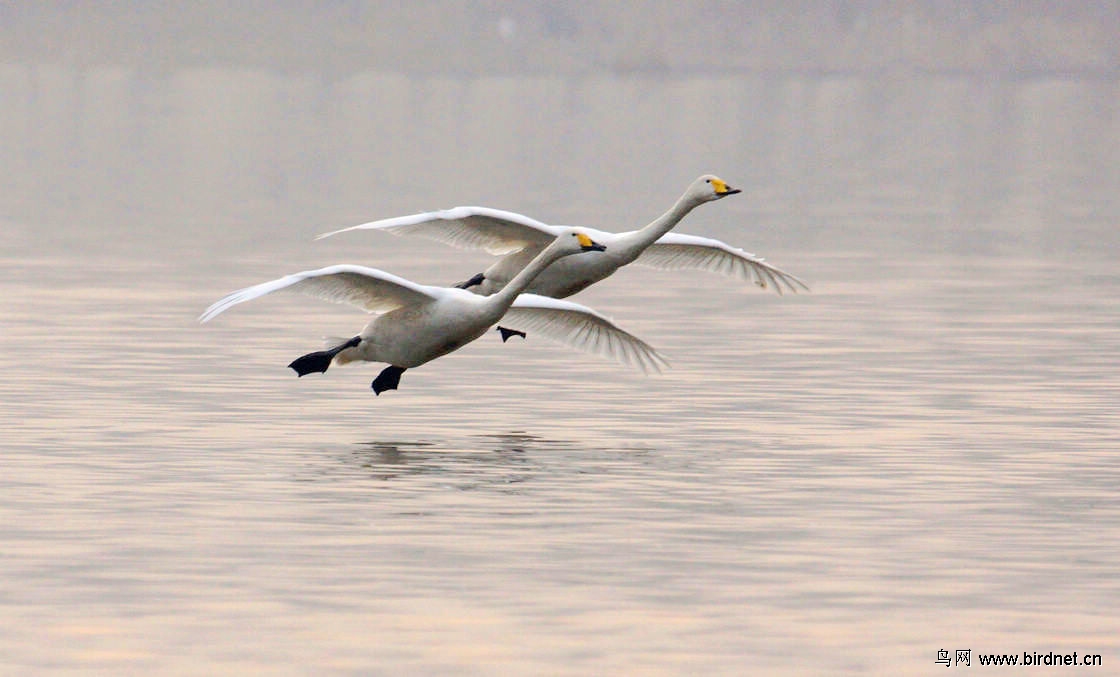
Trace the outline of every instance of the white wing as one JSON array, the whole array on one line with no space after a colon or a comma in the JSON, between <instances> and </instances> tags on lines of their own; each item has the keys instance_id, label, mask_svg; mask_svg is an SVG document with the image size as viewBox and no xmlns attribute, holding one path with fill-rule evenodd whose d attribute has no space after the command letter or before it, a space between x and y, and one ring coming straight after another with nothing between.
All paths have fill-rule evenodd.
<instances>
[{"instance_id":1,"label":"white wing","mask_svg":"<svg viewBox=\"0 0 1120 677\"><path fill-rule=\"evenodd\" d=\"M403 278L372 268L353 265L336 265L316 270L300 272L233 292L210 306L199 318L200 322L206 322L233 306L279 290L290 289L328 301L351 304L370 312L384 312L400 306L430 301L437 297L437 289L413 283Z\"/></svg>"},{"instance_id":2,"label":"white wing","mask_svg":"<svg viewBox=\"0 0 1120 677\"><path fill-rule=\"evenodd\" d=\"M586 306L567 301L531 294L522 294L517 297L512 306L502 319L502 324L511 328L539 334L546 338L564 343L578 349L608 357L625 364L638 366L644 372L659 372L668 366L666 359L645 342L615 325L612 321Z\"/></svg>"},{"instance_id":3,"label":"white wing","mask_svg":"<svg viewBox=\"0 0 1120 677\"><path fill-rule=\"evenodd\" d=\"M658 239L636 259L635 263L663 269L698 269L734 277L754 283L763 288L772 285L779 294L783 294L782 283L795 294L799 288L808 291L809 287L800 279L768 263L762 258L714 239L676 233L667 233Z\"/></svg>"},{"instance_id":4,"label":"white wing","mask_svg":"<svg viewBox=\"0 0 1120 677\"><path fill-rule=\"evenodd\" d=\"M315 239L321 239L341 233L356 230L384 230L396 234L409 234L418 235L460 248L482 250L494 255L504 255L532 245L546 246L557 238L562 229L513 212L483 207L462 206L451 209L422 213L370 222L323 234Z\"/></svg>"}]
</instances>

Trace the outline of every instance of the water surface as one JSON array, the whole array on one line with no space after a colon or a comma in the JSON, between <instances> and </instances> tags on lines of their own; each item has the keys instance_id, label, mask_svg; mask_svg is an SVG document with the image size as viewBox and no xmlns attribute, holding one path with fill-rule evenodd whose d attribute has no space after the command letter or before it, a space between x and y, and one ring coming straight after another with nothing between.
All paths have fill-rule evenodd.
<instances>
[{"instance_id":1,"label":"water surface","mask_svg":"<svg viewBox=\"0 0 1120 677\"><path fill-rule=\"evenodd\" d=\"M593 167L594 176L547 172L524 147L501 146L474 175L466 159L419 160L350 116L359 131L408 161L405 175L373 162L380 184L343 156L322 155L311 186L245 149L256 108L225 138L199 126L192 156L172 133L194 116L150 102L195 100L188 73L167 82L108 78L86 84L96 93L131 91L134 119L93 115L94 128L119 125L124 140L139 128L152 143L106 147L133 193L80 162L104 137L67 125L46 84L8 119L45 107L73 141L55 146L7 135L25 165L24 192L8 191L1 272L3 471L0 475L0 650L5 671L191 674L744 674L911 674L934 670L936 650L1101 652L1106 667L1118 662L1120 423L1116 413L1120 276L1116 271L1115 87L1080 83L1007 83L993 91L965 81L924 83L976 109L948 107L955 125L935 137L928 87L896 86L893 105L877 109L884 85L858 81L740 82L725 97L781 132L766 140L744 123L730 132L747 152L683 147L747 192L694 212L681 230L720 237L761 253L811 283L814 293L780 297L708 275L629 269L578 296L663 350L674 369L650 378L536 338L503 345L495 334L404 376L401 389L375 398L368 387L379 366L336 369L299 380L283 366L327 335L350 335L365 321L359 313L296 296L261 298L200 327L195 318L210 302L233 289L308 267L349 260L379 266L424 282L456 282L481 268L487 257L372 233L312 244L313 234L363 219L479 201L562 221L638 225L666 208L693 173L661 172L617 188L597 216L594 200L622 167L616 155L601 165L584 128L604 128L598 88L650 107L687 91L697 101L723 86L710 81L562 83L571 99L569 167ZM336 108L312 108L254 136L256 147L307 154L307 138L344 146ZM443 88L506 93L498 112L515 109L520 91L554 91L538 81L391 81L418 111ZM490 132L453 126L407 126L410 139L463 137L482 148ZM285 96L303 81L256 77L242 96ZM685 139L684 125L650 118L638 138ZM41 149L53 149L72 183L52 183ZM807 121L797 116L823 97L842 114ZM384 81L347 83L354 92L384 91ZM1086 92L1105 103L1105 112L1080 106ZM215 72L210 82L235 83L245 74ZM751 92L785 93L756 105Z\"/></svg>"}]
</instances>

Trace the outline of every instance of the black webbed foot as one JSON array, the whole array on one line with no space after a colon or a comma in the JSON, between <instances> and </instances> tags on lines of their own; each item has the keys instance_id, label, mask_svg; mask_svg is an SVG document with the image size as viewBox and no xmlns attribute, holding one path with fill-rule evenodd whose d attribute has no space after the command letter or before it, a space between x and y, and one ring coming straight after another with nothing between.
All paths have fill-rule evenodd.
<instances>
[{"instance_id":1,"label":"black webbed foot","mask_svg":"<svg viewBox=\"0 0 1120 677\"><path fill-rule=\"evenodd\" d=\"M301 356L287 366L296 371L298 377L311 373L325 373L334 357L329 351L318 351Z\"/></svg>"},{"instance_id":2,"label":"black webbed foot","mask_svg":"<svg viewBox=\"0 0 1120 677\"><path fill-rule=\"evenodd\" d=\"M397 390L401 375L407 369L390 365L383 370L371 383L371 387L374 391L376 395L388 390Z\"/></svg>"},{"instance_id":3,"label":"black webbed foot","mask_svg":"<svg viewBox=\"0 0 1120 677\"><path fill-rule=\"evenodd\" d=\"M473 286L481 285L484 281L485 277L483 273L478 273L466 281L456 285L457 288L468 289Z\"/></svg>"},{"instance_id":4,"label":"black webbed foot","mask_svg":"<svg viewBox=\"0 0 1120 677\"><path fill-rule=\"evenodd\" d=\"M350 340L331 349L309 353L302 356L291 362L288 367L294 369L299 377L311 373L325 373L336 355L347 348L356 347L361 341L360 336L355 336Z\"/></svg>"},{"instance_id":5,"label":"black webbed foot","mask_svg":"<svg viewBox=\"0 0 1120 677\"><path fill-rule=\"evenodd\" d=\"M524 339L526 338L526 333L522 331L506 328L498 325L497 330L500 332L503 343L513 336L519 336Z\"/></svg>"}]
</instances>

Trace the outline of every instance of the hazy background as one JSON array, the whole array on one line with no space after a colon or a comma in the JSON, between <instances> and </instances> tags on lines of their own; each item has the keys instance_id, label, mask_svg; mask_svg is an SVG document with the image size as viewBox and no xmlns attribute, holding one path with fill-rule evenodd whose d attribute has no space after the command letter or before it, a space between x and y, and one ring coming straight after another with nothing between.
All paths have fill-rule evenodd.
<instances>
[{"instance_id":1,"label":"hazy background","mask_svg":"<svg viewBox=\"0 0 1120 677\"><path fill-rule=\"evenodd\" d=\"M170 9L132 2L7 3L4 8L5 58L55 61L78 66L123 65L149 70L207 66L259 67L271 71L307 71L338 76L373 70L421 74L583 74L598 71L674 74L775 72L879 74L892 69L921 74L986 73L1029 75L1051 74L1106 77L1115 73L1120 55L1115 36L1118 7L1104 0L1026 0L1016 3L921 0L906 2L719 0L700 2L569 3L556 0L369 3L346 0L277 3L251 0L235 4L203 0Z\"/></svg>"},{"instance_id":2,"label":"hazy background","mask_svg":"<svg viewBox=\"0 0 1120 677\"><path fill-rule=\"evenodd\" d=\"M1120 9L1112 2L944 2L870 3L826 2L565 3L561 2L313 3L196 3L169 9L142 3L8 3L0 10L3 180L0 207L8 218L62 230L116 231L184 237L266 231L299 223L308 233L357 220L463 202L493 204L554 220L590 220L606 211L649 206L617 227L649 221L698 172L719 172L751 194L734 208L750 214L756 231L776 226L770 244L844 246L855 238L896 237L899 224L879 219L886 212L907 218L906 239L941 246L1013 246L1100 251L1115 229L1084 231L1116 214L1117 150L1116 75L1120 66ZM863 214L835 208L838 196L879 190ZM1086 185L1075 201L1056 184Z\"/></svg>"},{"instance_id":3,"label":"hazy background","mask_svg":"<svg viewBox=\"0 0 1120 677\"><path fill-rule=\"evenodd\" d=\"M15 674L934 674L936 651L1102 653L1106 672L1119 665L1120 396L1120 5L1114 2L927 2L194 2L0 3L0 627L0 672ZM541 341L502 344L492 336L406 375L400 391L373 398L368 365L297 380L282 366L329 335L352 335L363 317L297 296L261 299L199 327L196 316L223 293L290 272L340 262L367 263L425 283L458 283L491 262L486 255L369 232L313 243L314 234L369 220L466 203L515 210L546 221L624 230L650 222L701 172L715 172L744 193L697 209L677 228L753 250L810 283L813 293L781 297L711 275L630 268L577 296L667 353L675 368L649 378Z\"/></svg>"}]
</instances>

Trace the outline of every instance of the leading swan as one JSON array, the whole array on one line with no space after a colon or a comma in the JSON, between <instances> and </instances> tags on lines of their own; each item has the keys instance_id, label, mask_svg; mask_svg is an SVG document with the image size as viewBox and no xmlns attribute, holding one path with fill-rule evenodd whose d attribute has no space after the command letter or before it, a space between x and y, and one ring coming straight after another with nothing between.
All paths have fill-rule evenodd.
<instances>
[{"instance_id":1,"label":"leading swan","mask_svg":"<svg viewBox=\"0 0 1120 677\"><path fill-rule=\"evenodd\" d=\"M204 323L233 306L279 290L290 289L331 301L348 303L379 314L357 335L328 349L303 355L289 365L299 376L326 371L331 364L364 361L390 363L370 385L376 394L397 388L402 373L451 352L480 337L504 316L553 339L657 372L667 363L654 349L589 308L575 303L528 294L518 296L541 272L560 258L587 253L600 256L606 248L582 232L566 228L497 293L483 297L462 289L421 285L376 269L351 265L339 265L298 273L233 292L210 306L199 318Z\"/></svg>"},{"instance_id":2,"label":"leading swan","mask_svg":"<svg viewBox=\"0 0 1120 677\"><path fill-rule=\"evenodd\" d=\"M608 248L605 253L574 256L555 262L531 282L526 291L555 298L566 298L609 276L630 262L665 269L693 268L734 276L764 288L772 285L775 292L809 290L803 281L754 255L714 239L669 232L696 206L742 192L711 174L698 177L669 210L643 228L635 231L612 233L586 228L580 229ZM459 286L483 295L492 294L507 285L522 268L562 232L565 227L549 225L517 213L482 207L456 207L450 209L374 221L319 235L318 239L356 230L383 230L396 234L415 234L463 248L480 249L503 258Z\"/></svg>"}]
</instances>

